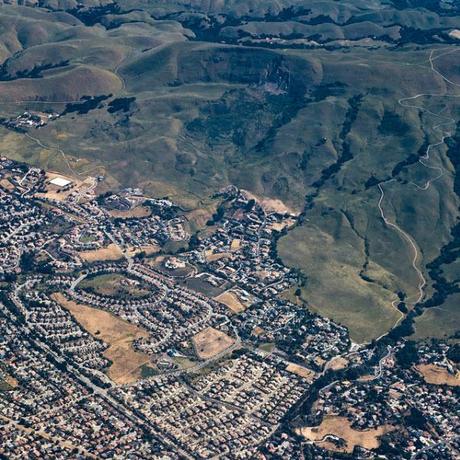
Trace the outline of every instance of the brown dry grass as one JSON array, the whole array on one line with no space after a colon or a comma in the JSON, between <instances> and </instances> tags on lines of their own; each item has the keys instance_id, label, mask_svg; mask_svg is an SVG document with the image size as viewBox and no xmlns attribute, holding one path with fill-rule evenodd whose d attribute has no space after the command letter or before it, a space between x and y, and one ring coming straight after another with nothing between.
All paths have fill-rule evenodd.
<instances>
[{"instance_id":1,"label":"brown dry grass","mask_svg":"<svg viewBox=\"0 0 460 460\"><path fill-rule=\"evenodd\" d=\"M0 186L4 188L4 189L8 191L12 191L16 188L15 187L8 179L4 178L0 180Z\"/></svg>"},{"instance_id":2,"label":"brown dry grass","mask_svg":"<svg viewBox=\"0 0 460 460\"><path fill-rule=\"evenodd\" d=\"M233 239L230 247L231 251L238 251L241 247L241 240L239 239Z\"/></svg>"},{"instance_id":3,"label":"brown dry grass","mask_svg":"<svg viewBox=\"0 0 460 460\"><path fill-rule=\"evenodd\" d=\"M278 213L283 214L287 213L296 214L296 211L289 207L282 201L279 199L274 199L265 197L261 199L252 193L245 190L244 191L248 198L256 200L267 212L274 212Z\"/></svg>"},{"instance_id":4,"label":"brown dry grass","mask_svg":"<svg viewBox=\"0 0 460 460\"><path fill-rule=\"evenodd\" d=\"M128 256L132 257L139 253L143 252L148 256L155 254L159 252L161 248L158 245L154 244L149 244L151 245L146 245L139 247L128 247L127 252Z\"/></svg>"},{"instance_id":5,"label":"brown dry grass","mask_svg":"<svg viewBox=\"0 0 460 460\"><path fill-rule=\"evenodd\" d=\"M415 367L418 368L417 369L423 377L426 382L430 384L439 385L460 386L460 373L458 370L455 376L449 373L447 369L441 367L434 364L422 364Z\"/></svg>"},{"instance_id":6,"label":"brown dry grass","mask_svg":"<svg viewBox=\"0 0 460 460\"><path fill-rule=\"evenodd\" d=\"M374 449L380 446L379 437L394 429L391 425L385 425L372 429L362 431L353 429L350 423L346 417L334 416L326 416L318 427L305 427L297 429L297 433L329 450L343 452L351 453L355 446L361 446L367 449ZM346 441L346 445L340 448L330 441L322 441L326 435L334 435L343 439Z\"/></svg>"},{"instance_id":7,"label":"brown dry grass","mask_svg":"<svg viewBox=\"0 0 460 460\"><path fill-rule=\"evenodd\" d=\"M214 357L233 345L235 341L224 333L211 327L208 327L194 336L192 340L197 356L201 359L209 359Z\"/></svg>"},{"instance_id":8,"label":"brown dry grass","mask_svg":"<svg viewBox=\"0 0 460 460\"><path fill-rule=\"evenodd\" d=\"M371 381L376 379L375 375L370 374L366 374L356 379L360 382L366 382Z\"/></svg>"},{"instance_id":9,"label":"brown dry grass","mask_svg":"<svg viewBox=\"0 0 460 460\"><path fill-rule=\"evenodd\" d=\"M296 220L292 219L288 219L281 222L277 222L273 223L268 227L271 228L273 230L280 232L284 229L284 228L293 226L295 224Z\"/></svg>"},{"instance_id":10,"label":"brown dry grass","mask_svg":"<svg viewBox=\"0 0 460 460\"><path fill-rule=\"evenodd\" d=\"M232 312L236 313L240 313L244 311L247 307L240 301L236 294L230 291L226 291L215 297L213 299L227 306Z\"/></svg>"},{"instance_id":11,"label":"brown dry grass","mask_svg":"<svg viewBox=\"0 0 460 460\"><path fill-rule=\"evenodd\" d=\"M329 364L329 369L336 370L344 369L344 368L348 366L349 362L344 358L339 356L332 359Z\"/></svg>"},{"instance_id":12,"label":"brown dry grass","mask_svg":"<svg viewBox=\"0 0 460 460\"><path fill-rule=\"evenodd\" d=\"M292 208L288 207L285 203L278 199L277 199L263 198L260 203L263 208L269 212L276 212L281 214L288 213L295 214L295 212Z\"/></svg>"},{"instance_id":13,"label":"brown dry grass","mask_svg":"<svg viewBox=\"0 0 460 460\"><path fill-rule=\"evenodd\" d=\"M297 375L305 379L306 381L310 383L314 378L316 374L315 372L309 369L294 363L289 363L287 367L286 368L287 371Z\"/></svg>"},{"instance_id":14,"label":"brown dry grass","mask_svg":"<svg viewBox=\"0 0 460 460\"><path fill-rule=\"evenodd\" d=\"M102 340L110 346L104 353L104 356L109 359L112 363L107 372L109 378L118 384L125 384L134 382L140 378L142 366L150 362L149 356L143 353L135 351L132 345L134 340L142 338L147 338L149 335L147 331L124 320L108 312L67 300L62 294L57 293L52 296L56 301L70 312L82 327L95 337Z\"/></svg>"},{"instance_id":15,"label":"brown dry grass","mask_svg":"<svg viewBox=\"0 0 460 460\"><path fill-rule=\"evenodd\" d=\"M251 334L257 337L265 333L265 330L262 328L258 326L255 326L252 331Z\"/></svg>"},{"instance_id":16,"label":"brown dry grass","mask_svg":"<svg viewBox=\"0 0 460 460\"><path fill-rule=\"evenodd\" d=\"M211 262L219 260L225 258L231 258L233 254L225 252L221 253L213 253L212 250L206 250L205 253L206 260L207 262Z\"/></svg>"},{"instance_id":17,"label":"brown dry grass","mask_svg":"<svg viewBox=\"0 0 460 460\"><path fill-rule=\"evenodd\" d=\"M204 208L201 207L188 212L185 215L190 226L193 231L205 228L208 220L212 217L213 213L215 213L218 205L214 203L209 206Z\"/></svg>"},{"instance_id":18,"label":"brown dry grass","mask_svg":"<svg viewBox=\"0 0 460 460\"><path fill-rule=\"evenodd\" d=\"M8 386L9 384L9 387L13 388L13 389L18 387L18 381L13 377L7 374L7 375L4 376L4 383L5 381Z\"/></svg>"},{"instance_id":19,"label":"brown dry grass","mask_svg":"<svg viewBox=\"0 0 460 460\"><path fill-rule=\"evenodd\" d=\"M85 251L79 252L78 254L83 261L88 262L102 261L111 260L118 260L123 257L123 253L119 247L111 242L107 247L101 248L95 250Z\"/></svg>"},{"instance_id":20,"label":"brown dry grass","mask_svg":"<svg viewBox=\"0 0 460 460\"><path fill-rule=\"evenodd\" d=\"M151 208L144 206L138 206L134 208L129 210L110 210L109 213L112 217L121 218L141 218L150 216L152 213Z\"/></svg>"}]
</instances>

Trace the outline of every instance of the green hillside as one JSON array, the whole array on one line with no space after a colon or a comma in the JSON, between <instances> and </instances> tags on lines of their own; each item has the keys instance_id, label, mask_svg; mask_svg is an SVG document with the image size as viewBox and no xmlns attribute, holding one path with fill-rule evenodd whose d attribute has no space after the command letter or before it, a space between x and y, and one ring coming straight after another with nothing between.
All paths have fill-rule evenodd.
<instances>
[{"instance_id":1,"label":"green hillside","mask_svg":"<svg viewBox=\"0 0 460 460\"><path fill-rule=\"evenodd\" d=\"M198 208L221 187L232 183L261 196L279 199L302 214L296 227L280 239L278 253L286 264L300 269L306 277L301 296L311 308L348 326L355 341L367 341L388 331L414 306L452 309L459 289L458 238L453 230L459 217L458 146L454 131L459 118L460 66L460 7L453 2L439 0L251 1L202 1L130 0L110 2L45 0L33 7L4 5L0 10L0 117L13 117L27 109L56 111L62 116L41 129L23 133L0 127L2 154L72 175L104 175L101 191L137 185L154 195L170 197L188 209ZM420 337L441 328L446 315L423 312L416 322ZM454 244L447 268L439 260L449 244ZM439 271L448 271L450 278L441 280ZM396 308L398 296L405 305ZM423 159L430 145L430 157Z\"/></svg>"}]
</instances>

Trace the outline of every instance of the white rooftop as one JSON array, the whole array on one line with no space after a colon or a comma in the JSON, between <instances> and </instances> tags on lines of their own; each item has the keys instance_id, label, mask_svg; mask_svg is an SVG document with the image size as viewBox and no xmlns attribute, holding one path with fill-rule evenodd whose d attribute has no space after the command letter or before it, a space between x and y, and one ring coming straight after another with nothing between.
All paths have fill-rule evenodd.
<instances>
[{"instance_id":1,"label":"white rooftop","mask_svg":"<svg viewBox=\"0 0 460 460\"><path fill-rule=\"evenodd\" d=\"M72 182L68 180L63 178L64 177L56 177L51 180L50 181L51 184L60 187L65 187L65 186L70 184Z\"/></svg>"}]
</instances>

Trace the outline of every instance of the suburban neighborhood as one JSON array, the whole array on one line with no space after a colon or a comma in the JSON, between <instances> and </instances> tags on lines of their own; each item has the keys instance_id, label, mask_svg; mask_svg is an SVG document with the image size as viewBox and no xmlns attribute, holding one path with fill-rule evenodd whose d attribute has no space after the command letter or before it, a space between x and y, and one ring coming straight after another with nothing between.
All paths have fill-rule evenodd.
<instances>
[{"instance_id":1,"label":"suburban neighborhood","mask_svg":"<svg viewBox=\"0 0 460 460\"><path fill-rule=\"evenodd\" d=\"M167 198L145 197L141 189L96 193L101 177L74 179L0 158L0 458L133 458L224 458L228 459L335 458L360 458L455 459L460 455L459 422L459 350L456 342L438 341L416 343L399 338L390 344L353 344L346 327L316 313L298 296L298 287L307 282L298 271L284 266L276 253L276 240L284 230L297 224L298 215L276 203L264 204L250 194L231 185L215 196L216 206L203 231L195 232L189 215Z\"/></svg>"}]
</instances>

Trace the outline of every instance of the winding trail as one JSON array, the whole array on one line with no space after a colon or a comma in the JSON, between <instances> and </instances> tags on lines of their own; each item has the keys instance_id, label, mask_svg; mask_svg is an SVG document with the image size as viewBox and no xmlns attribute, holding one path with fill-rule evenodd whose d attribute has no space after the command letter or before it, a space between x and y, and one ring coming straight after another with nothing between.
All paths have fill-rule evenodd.
<instances>
[{"instance_id":1,"label":"winding trail","mask_svg":"<svg viewBox=\"0 0 460 460\"><path fill-rule=\"evenodd\" d=\"M433 182L441 178L447 172L443 167L426 164L430 159L430 154L433 149L444 144L446 139L452 136L452 131L443 129L443 127L455 125L457 121L453 118L442 114L446 107L437 113L423 106L411 102L424 97L445 97L458 98L460 95L421 93L413 96L399 99L398 104L405 108L413 108L426 113L432 116L442 120L431 128L435 131L441 131L441 137L439 141L428 145L425 154L417 160L424 167L437 172L436 176L427 180L424 185L420 185L413 182L410 183L419 191L425 191L429 189ZM381 217L385 224L399 234L406 242L411 249L413 256L411 264L419 279L417 288L418 294L416 299L408 303L413 306L424 300L427 281L420 266L423 257L420 253L416 240L408 233L401 228L397 223L390 220L385 213L383 205L385 194L384 184L388 184L396 180L393 178L378 184L380 195L378 203L378 207ZM432 49L428 60L432 71L443 79L447 85L453 85L460 88L460 84L454 82L441 73L435 66L434 61L440 57L460 51L459 48L435 55ZM401 302L399 298L391 302L392 306L400 315L393 327L396 327L405 316L396 306ZM387 334L388 332L379 337L379 339Z\"/></svg>"}]
</instances>

